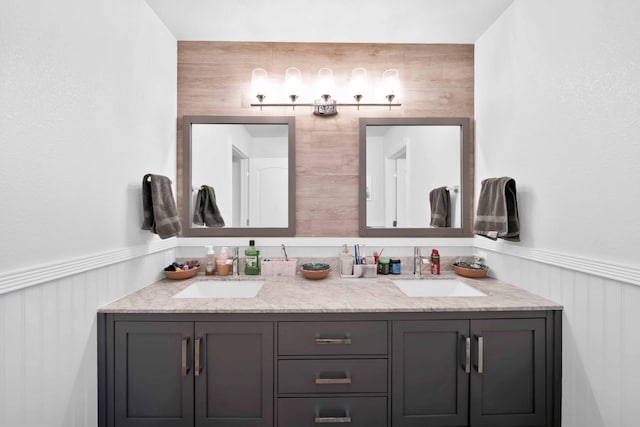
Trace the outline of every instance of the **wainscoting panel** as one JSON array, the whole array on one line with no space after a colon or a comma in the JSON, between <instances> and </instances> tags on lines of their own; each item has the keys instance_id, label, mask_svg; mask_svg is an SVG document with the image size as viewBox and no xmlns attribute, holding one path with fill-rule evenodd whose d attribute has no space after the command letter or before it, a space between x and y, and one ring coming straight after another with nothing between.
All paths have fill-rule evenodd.
<instances>
[{"instance_id":1,"label":"wainscoting panel","mask_svg":"<svg viewBox=\"0 0 640 427\"><path fill-rule=\"evenodd\" d=\"M640 399L640 375L637 370L640 359L640 286L622 281L608 279L595 274L589 274L498 251L486 252L487 263L491 268L490 275L550 299L563 305L563 386L562 427L634 427L638 425L638 403ZM630 276L627 282L633 282L636 276Z\"/></svg>"},{"instance_id":2,"label":"wainscoting panel","mask_svg":"<svg viewBox=\"0 0 640 427\"><path fill-rule=\"evenodd\" d=\"M96 308L160 279L167 257L174 259L175 249L170 249L47 282L0 295L0 427L34 427L38 426L73 427L89 427L97 425L97 347Z\"/></svg>"}]
</instances>

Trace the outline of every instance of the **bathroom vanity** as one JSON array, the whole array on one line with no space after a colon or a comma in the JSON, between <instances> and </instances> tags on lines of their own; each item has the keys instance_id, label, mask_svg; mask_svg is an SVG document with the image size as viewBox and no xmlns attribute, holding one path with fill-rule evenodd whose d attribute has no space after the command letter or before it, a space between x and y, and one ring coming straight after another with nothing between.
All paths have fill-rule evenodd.
<instances>
[{"instance_id":1,"label":"bathroom vanity","mask_svg":"<svg viewBox=\"0 0 640 427\"><path fill-rule=\"evenodd\" d=\"M319 282L297 278L259 278L265 282L254 298L173 298L200 277L181 282L163 280L99 309L98 320L99 390L99 426L149 426L296 427L345 424L359 427L410 426L560 426L561 387L561 305L494 279L457 279L487 295L479 296L409 297L387 278L363 279L342 279L333 275Z\"/></svg>"}]
</instances>

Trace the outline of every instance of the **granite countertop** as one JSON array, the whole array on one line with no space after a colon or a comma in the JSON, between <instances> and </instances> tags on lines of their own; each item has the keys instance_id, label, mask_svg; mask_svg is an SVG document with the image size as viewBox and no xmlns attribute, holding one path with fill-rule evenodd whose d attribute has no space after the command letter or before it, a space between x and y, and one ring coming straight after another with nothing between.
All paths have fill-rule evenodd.
<instances>
[{"instance_id":1,"label":"granite countertop","mask_svg":"<svg viewBox=\"0 0 640 427\"><path fill-rule=\"evenodd\" d=\"M437 277L426 273L422 278L426 280L457 279L484 292L488 296L464 297L408 297L390 281L398 279L413 279L413 275L387 275L374 278L342 278L333 270L328 278L320 280L308 280L298 275L294 277L230 276L225 277L198 275L192 279L178 281L166 279L159 281L111 303L98 308L98 312L107 313L320 313L373 312L436 312L459 311L514 311L561 310L563 306L509 284L490 278L468 279L447 271ZM204 280L264 280L264 285L255 298L173 298L171 297L194 282Z\"/></svg>"}]
</instances>

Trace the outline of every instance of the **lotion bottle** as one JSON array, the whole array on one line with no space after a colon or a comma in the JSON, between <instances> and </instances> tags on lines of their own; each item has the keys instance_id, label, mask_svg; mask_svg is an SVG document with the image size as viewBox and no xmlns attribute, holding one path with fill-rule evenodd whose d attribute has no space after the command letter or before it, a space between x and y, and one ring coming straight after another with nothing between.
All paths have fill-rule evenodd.
<instances>
[{"instance_id":1,"label":"lotion bottle","mask_svg":"<svg viewBox=\"0 0 640 427\"><path fill-rule=\"evenodd\" d=\"M205 274L208 275L212 275L215 273L216 267L216 263L215 252L213 248L213 246L204 246L207 248L207 252L205 258Z\"/></svg>"}]
</instances>

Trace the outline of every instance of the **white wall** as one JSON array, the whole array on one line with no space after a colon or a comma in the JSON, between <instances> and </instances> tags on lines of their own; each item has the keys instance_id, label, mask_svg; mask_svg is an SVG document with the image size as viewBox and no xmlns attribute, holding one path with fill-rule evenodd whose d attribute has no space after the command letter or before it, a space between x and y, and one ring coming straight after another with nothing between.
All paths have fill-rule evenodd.
<instances>
[{"instance_id":1,"label":"white wall","mask_svg":"<svg viewBox=\"0 0 640 427\"><path fill-rule=\"evenodd\" d=\"M60 426L90 426L96 424L96 307L159 279L164 262L173 257L176 239L163 240L141 229L141 177L148 172L166 175L176 180L176 41L143 0L65 0L57 2L4 0L0 5L0 211L0 236L0 423L3 427Z\"/></svg>"},{"instance_id":2,"label":"white wall","mask_svg":"<svg viewBox=\"0 0 640 427\"><path fill-rule=\"evenodd\" d=\"M176 163L175 137L176 119L176 41L142 0L96 1L77 0L24 2L9 0L0 5L0 94L0 139L2 146L0 157L0 234L6 243L0 246L1 272L144 243L154 239L149 232L140 230L142 216L140 186L143 174L151 172L175 177Z\"/></svg>"},{"instance_id":3,"label":"white wall","mask_svg":"<svg viewBox=\"0 0 640 427\"><path fill-rule=\"evenodd\" d=\"M640 335L636 333L640 300L640 237L639 146L636 135L640 113L640 27L636 22L640 12L640 3L634 0L517 0L477 42L475 52L476 198L483 178L507 175L517 180L522 242L518 243L494 242L477 237L473 246L485 256L494 276L563 303L563 427L594 426L629 427L637 425L636 403L640 400L640 377L634 367L640 359Z\"/></svg>"},{"instance_id":4,"label":"white wall","mask_svg":"<svg viewBox=\"0 0 640 427\"><path fill-rule=\"evenodd\" d=\"M637 168L640 151L637 135L640 112L640 50L638 44L640 29L636 19L640 11L640 2L633 0L543 0L534 2L518 0L476 43L476 182L488 177L508 175L516 179L521 210L522 244L619 264L640 266L640 253L637 249L640 238L640 173Z\"/></svg>"}]
</instances>

